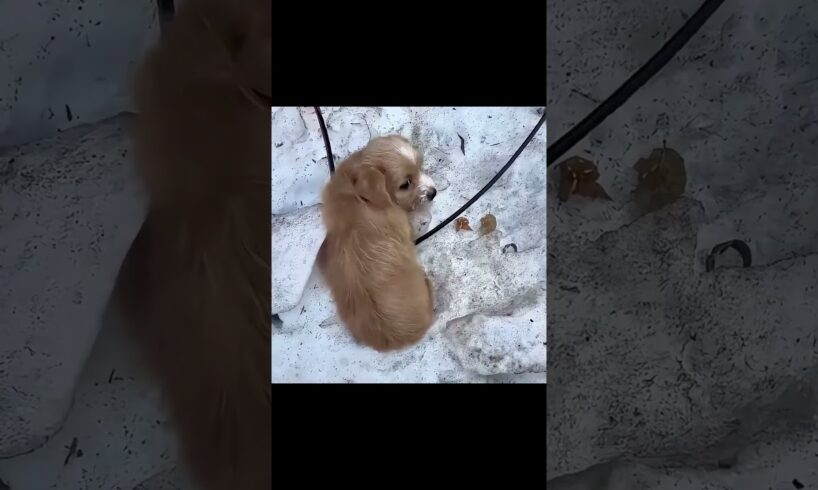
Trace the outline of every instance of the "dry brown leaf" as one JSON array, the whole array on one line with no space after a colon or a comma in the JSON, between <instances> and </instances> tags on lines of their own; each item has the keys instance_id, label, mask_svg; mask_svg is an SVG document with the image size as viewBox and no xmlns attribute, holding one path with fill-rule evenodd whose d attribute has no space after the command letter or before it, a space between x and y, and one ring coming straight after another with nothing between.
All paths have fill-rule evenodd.
<instances>
[{"instance_id":1,"label":"dry brown leaf","mask_svg":"<svg viewBox=\"0 0 818 490\"><path fill-rule=\"evenodd\" d=\"M492 232L496 230L497 224L495 215L490 214L486 214L480 221L481 224L480 229L480 234L487 234Z\"/></svg>"},{"instance_id":2,"label":"dry brown leaf","mask_svg":"<svg viewBox=\"0 0 818 490\"><path fill-rule=\"evenodd\" d=\"M575 194L594 199L601 199L610 200L611 198L604 189L597 181L600 175L596 165L591 161L579 156L574 156L564 161L559 164L560 173L558 187L558 198L562 201L567 201L571 194Z\"/></svg>"},{"instance_id":3,"label":"dry brown leaf","mask_svg":"<svg viewBox=\"0 0 818 490\"><path fill-rule=\"evenodd\" d=\"M468 219L464 217L458 217L455 221L455 225L456 231L466 230L468 231L472 231L472 228L470 227Z\"/></svg>"},{"instance_id":4,"label":"dry brown leaf","mask_svg":"<svg viewBox=\"0 0 818 490\"><path fill-rule=\"evenodd\" d=\"M639 159L634 167L638 175L638 183L634 193L634 199L637 206L643 213L655 211L676 201L683 195L686 184L686 173L683 158L678 152L670 148L654 148L649 157Z\"/></svg>"}]
</instances>

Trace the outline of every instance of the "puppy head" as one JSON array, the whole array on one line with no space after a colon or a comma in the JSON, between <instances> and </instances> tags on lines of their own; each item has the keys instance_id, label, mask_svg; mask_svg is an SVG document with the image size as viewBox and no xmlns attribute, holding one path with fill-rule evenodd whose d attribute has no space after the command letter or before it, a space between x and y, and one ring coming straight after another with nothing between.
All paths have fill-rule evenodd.
<instances>
[{"instance_id":1,"label":"puppy head","mask_svg":"<svg viewBox=\"0 0 818 490\"><path fill-rule=\"evenodd\" d=\"M395 205L408 212L414 209L417 191L416 187L420 177L420 173L417 167L402 156L392 153L373 155L364 151L347 159L338 169L336 179L345 183L346 189L369 206L382 209Z\"/></svg>"},{"instance_id":2,"label":"puppy head","mask_svg":"<svg viewBox=\"0 0 818 490\"><path fill-rule=\"evenodd\" d=\"M360 199L369 205L379 208L385 208L397 203L396 199L389 189L385 172L380 168L360 161L348 164L339 168L339 173L347 178L353 193Z\"/></svg>"},{"instance_id":3,"label":"puppy head","mask_svg":"<svg viewBox=\"0 0 818 490\"><path fill-rule=\"evenodd\" d=\"M137 157L151 200L176 211L182 203L193 205L186 211L195 212L200 203L258 188L269 178L271 63L271 0L185 0L170 23L166 25L159 42L146 55L134 79L135 104L139 114L132 129Z\"/></svg>"},{"instance_id":4,"label":"puppy head","mask_svg":"<svg viewBox=\"0 0 818 490\"><path fill-rule=\"evenodd\" d=\"M272 87L271 51L272 47L272 0L187 0L180 8L176 18L169 24L168 37L185 36L189 38L183 43L191 45L189 51L214 54L209 57L206 69L225 77L228 82L235 85L256 104L269 107Z\"/></svg>"},{"instance_id":5,"label":"puppy head","mask_svg":"<svg viewBox=\"0 0 818 490\"><path fill-rule=\"evenodd\" d=\"M408 212L414 211L422 204L434 199L436 192L432 179L422 173L423 158L421 153L407 140L401 136L393 135L373 139L360 153L362 163L376 169L383 175L385 192L395 204Z\"/></svg>"}]
</instances>

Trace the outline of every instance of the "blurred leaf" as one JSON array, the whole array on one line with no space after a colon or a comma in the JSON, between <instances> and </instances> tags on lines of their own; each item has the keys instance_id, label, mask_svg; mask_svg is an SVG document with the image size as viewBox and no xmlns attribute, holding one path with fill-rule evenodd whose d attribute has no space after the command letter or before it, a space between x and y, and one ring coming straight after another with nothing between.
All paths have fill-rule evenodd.
<instances>
[{"instance_id":1,"label":"blurred leaf","mask_svg":"<svg viewBox=\"0 0 818 490\"><path fill-rule=\"evenodd\" d=\"M578 156L574 156L564 161L559 164L560 173L558 187L558 198L562 201L567 201L571 194L575 194L594 199L601 199L610 200L611 198L604 189L597 181L600 174L595 164L591 161Z\"/></svg>"},{"instance_id":2,"label":"blurred leaf","mask_svg":"<svg viewBox=\"0 0 818 490\"><path fill-rule=\"evenodd\" d=\"M496 230L497 223L495 215L490 214L486 214L480 221L481 225L480 230L481 234L487 234L492 232Z\"/></svg>"},{"instance_id":3,"label":"blurred leaf","mask_svg":"<svg viewBox=\"0 0 818 490\"><path fill-rule=\"evenodd\" d=\"M683 158L678 152L670 148L653 149L648 158L639 159L634 167L638 175L638 183L634 193L635 204L644 213L655 211L676 201L683 195L686 184L686 173Z\"/></svg>"}]
</instances>

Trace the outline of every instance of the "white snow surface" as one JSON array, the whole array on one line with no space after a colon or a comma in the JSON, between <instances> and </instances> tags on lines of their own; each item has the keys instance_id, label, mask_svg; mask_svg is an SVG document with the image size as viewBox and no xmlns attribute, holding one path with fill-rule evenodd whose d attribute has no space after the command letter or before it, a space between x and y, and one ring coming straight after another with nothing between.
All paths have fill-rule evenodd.
<instances>
[{"instance_id":1,"label":"white snow surface","mask_svg":"<svg viewBox=\"0 0 818 490\"><path fill-rule=\"evenodd\" d=\"M119 267L141 225L146 205L141 187L128 154L129 146L124 134L128 118L123 115L95 124L73 128L55 136L24 145L0 150L0 458L14 456L39 447L60 427L69 409L76 384L101 326L100 316L115 282Z\"/></svg>"},{"instance_id":2,"label":"white snow surface","mask_svg":"<svg viewBox=\"0 0 818 490\"><path fill-rule=\"evenodd\" d=\"M506 174L464 214L475 231L456 231L452 222L418 247L419 260L432 281L436 298L436 321L423 341L410 349L383 354L355 343L336 316L333 301L313 261L325 234L319 219L320 192L329 179L326 152L314 109L285 107L272 109L272 170L273 250L273 289L272 382L545 382L546 342L545 308L546 198L546 129L545 124ZM536 108L382 108L326 107L321 109L326 120L336 164L377 136L400 133L421 149L425 160L424 171L434 179L438 192L436 200L415 219L433 227L460 207L494 176L528 135L540 117ZM485 236L479 232L481 218L489 212L497 218L497 230ZM515 243L518 252L501 251L509 243Z\"/></svg>"},{"instance_id":3,"label":"white snow surface","mask_svg":"<svg viewBox=\"0 0 818 490\"><path fill-rule=\"evenodd\" d=\"M550 490L600 490L661 489L696 490L816 488L818 477L818 362L815 290L818 283L815 214L818 178L814 150L818 135L815 113L818 62L813 23L818 4L804 0L781 3L756 1L726 2L662 71L564 156L581 155L599 164L601 184L612 197L611 202L577 198L561 204L553 194L549 201L549 254L560 258L549 265L549 378L546 471ZM550 130L560 137L607 97L699 8L702 1L596 0L581 5L567 0L548 0L548 45ZM630 208L636 175L631 166L664 144L683 155L688 179L683 199L662 210L637 219ZM714 245L729 239L743 239L752 251L752 267L745 269L733 250L718 258L716 272L704 273L704 257Z\"/></svg>"}]
</instances>

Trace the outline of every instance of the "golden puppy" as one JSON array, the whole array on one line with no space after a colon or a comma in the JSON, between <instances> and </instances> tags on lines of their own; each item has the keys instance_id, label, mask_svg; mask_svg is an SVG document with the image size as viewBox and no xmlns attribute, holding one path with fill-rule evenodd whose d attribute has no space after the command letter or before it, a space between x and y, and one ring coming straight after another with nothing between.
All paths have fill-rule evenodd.
<instances>
[{"instance_id":1,"label":"golden puppy","mask_svg":"<svg viewBox=\"0 0 818 490\"><path fill-rule=\"evenodd\" d=\"M181 444L182 457L202 488L224 490L258 490L271 488L270 281L270 184L271 0L185 0L157 47L145 59L136 82L136 102L139 114L133 136L136 155L150 194L151 211L121 270L117 292L131 321L132 331L151 368L161 382Z\"/></svg>"},{"instance_id":2,"label":"golden puppy","mask_svg":"<svg viewBox=\"0 0 818 490\"><path fill-rule=\"evenodd\" d=\"M418 151L401 136L375 138L362 150L349 156L340 166L323 192L323 218L328 233L319 253L318 263L334 298L339 316L356 340L380 351L404 348L421 340L433 322L433 305L431 285L417 261L408 212L417 208L424 198L419 192L421 157Z\"/></svg>"}]
</instances>

